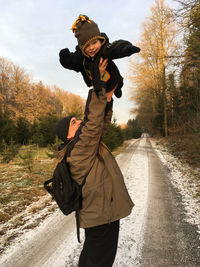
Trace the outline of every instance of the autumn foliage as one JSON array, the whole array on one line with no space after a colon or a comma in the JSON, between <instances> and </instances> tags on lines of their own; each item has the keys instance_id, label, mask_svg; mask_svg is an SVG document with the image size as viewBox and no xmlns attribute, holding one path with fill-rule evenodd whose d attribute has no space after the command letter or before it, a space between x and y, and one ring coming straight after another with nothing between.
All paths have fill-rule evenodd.
<instances>
[{"instance_id":1,"label":"autumn foliage","mask_svg":"<svg viewBox=\"0 0 200 267\"><path fill-rule=\"evenodd\" d=\"M180 4L178 10L172 10L169 6L165 5L164 0L156 0L154 5L151 10L151 15L145 21L143 25L143 31L138 45L141 49L140 57L138 62L130 62L130 80L132 85L131 94L131 98L138 106L131 111L137 116L137 120L141 126L147 128L151 134L161 134L165 136L169 135L190 133L200 131L200 71L200 5L199 0L184 0L176 1Z\"/></svg>"},{"instance_id":2,"label":"autumn foliage","mask_svg":"<svg viewBox=\"0 0 200 267\"><path fill-rule=\"evenodd\" d=\"M5 58L1 57L0 60L0 137L0 144L3 140L9 143L11 139L20 144L25 144L31 140L40 145L43 146L54 142L55 137L53 133L53 126L59 118L69 115L73 115L79 118L83 117L84 105L84 100L79 96L68 92L55 86L46 86L40 81L36 83L32 81L31 76L26 71Z\"/></svg>"}]
</instances>

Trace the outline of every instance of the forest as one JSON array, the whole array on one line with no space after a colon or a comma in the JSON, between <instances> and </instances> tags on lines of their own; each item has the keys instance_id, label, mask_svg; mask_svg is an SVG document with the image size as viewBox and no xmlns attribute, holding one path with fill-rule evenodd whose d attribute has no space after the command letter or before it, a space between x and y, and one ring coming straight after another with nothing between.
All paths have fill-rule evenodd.
<instances>
[{"instance_id":1,"label":"forest","mask_svg":"<svg viewBox=\"0 0 200 267\"><path fill-rule=\"evenodd\" d=\"M141 49L139 62L130 62L130 72L129 77L132 84L131 96L131 100L138 104L132 111L136 116L139 125L145 127L153 135L158 134L163 136L176 135L183 135L193 133L199 133L200 129L200 0L177 0L173 2L178 3L178 7L175 11L165 4L164 0L156 0L154 5L151 9L151 15L143 22L143 30L138 45Z\"/></svg>"},{"instance_id":2,"label":"forest","mask_svg":"<svg viewBox=\"0 0 200 267\"><path fill-rule=\"evenodd\" d=\"M129 61L129 77L131 86L130 95L130 101L136 105L125 128L121 129L114 118L104 142L113 150L127 139L140 137L142 131L146 131L152 136L184 136L192 134L199 134L200 126L200 14L199 0L175 0L178 4L178 9L172 9L162 0L156 0L151 10L151 15L144 20L142 33L137 45L142 49L137 61ZM0 152L7 148L10 144L36 144L41 147L45 147L56 142L53 127L57 120L68 115L73 115L79 118L83 118L85 100L79 96L59 88L55 85L51 86L44 85L42 81L35 82L29 73L6 58L0 57Z\"/></svg>"},{"instance_id":3,"label":"forest","mask_svg":"<svg viewBox=\"0 0 200 267\"><path fill-rule=\"evenodd\" d=\"M32 82L31 76L26 71L5 58L0 58L0 126L1 130L0 135L0 142L9 144L11 140L19 144L27 144L29 141L40 145L41 146L45 146L50 143L54 143L55 137L52 130L55 123L61 116L72 115L79 117L82 115L84 107L84 100L78 96L63 90L55 86L46 86L40 81L37 83Z\"/></svg>"},{"instance_id":4,"label":"forest","mask_svg":"<svg viewBox=\"0 0 200 267\"><path fill-rule=\"evenodd\" d=\"M85 101L79 96L68 92L55 86L46 86L40 81L37 83L32 82L30 75L26 71L5 58L0 58L0 142L0 147L2 152L5 148L7 150L9 145L19 144L18 145L36 144L40 147L45 147L56 142L56 138L53 129L56 121L65 116L72 115L81 119L83 118ZM127 125L126 129L122 130L115 120L112 123L108 133L105 138L106 144L112 149L122 144L125 139L129 139L135 137L139 137L141 133L134 119L130 119Z\"/></svg>"}]
</instances>

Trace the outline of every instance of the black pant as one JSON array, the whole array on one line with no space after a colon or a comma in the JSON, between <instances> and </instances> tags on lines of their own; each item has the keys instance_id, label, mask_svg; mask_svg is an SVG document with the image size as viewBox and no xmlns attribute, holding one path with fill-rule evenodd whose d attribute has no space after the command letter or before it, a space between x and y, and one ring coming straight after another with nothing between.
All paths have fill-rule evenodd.
<instances>
[{"instance_id":1,"label":"black pant","mask_svg":"<svg viewBox=\"0 0 200 267\"><path fill-rule=\"evenodd\" d=\"M86 228L85 231L85 240L81 254L79 259L79 263L78 267L112 267L115 257L117 250L118 239L119 231L119 220L114 222L90 228Z\"/></svg>"}]
</instances>

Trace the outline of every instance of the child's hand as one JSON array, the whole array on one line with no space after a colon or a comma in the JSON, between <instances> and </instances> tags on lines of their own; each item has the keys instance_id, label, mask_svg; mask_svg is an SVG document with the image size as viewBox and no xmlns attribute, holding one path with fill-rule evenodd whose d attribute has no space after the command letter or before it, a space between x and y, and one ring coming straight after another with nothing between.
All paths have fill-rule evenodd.
<instances>
[{"instance_id":1,"label":"child's hand","mask_svg":"<svg viewBox=\"0 0 200 267\"><path fill-rule=\"evenodd\" d=\"M103 60L103 58L100 58L99 65L100 79L102 79L105 71L108 63L108 59Z\"/></svg>"}]
</instances>

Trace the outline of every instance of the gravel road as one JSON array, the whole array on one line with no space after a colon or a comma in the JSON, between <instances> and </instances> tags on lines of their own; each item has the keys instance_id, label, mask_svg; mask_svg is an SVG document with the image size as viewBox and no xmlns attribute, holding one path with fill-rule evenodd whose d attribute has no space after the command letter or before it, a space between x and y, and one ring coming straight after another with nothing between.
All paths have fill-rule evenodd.
<instances>
[{"instance_id":1,"label":"gravel road","mask_svg":"<svg viewBox=\"0 0 200 267\"><path fill-rule=\"evenodd\" d=\"M188 267L200 267L200 241L197 227L187 222L185 208L183 204L181 195L171 182L169 169L163 165L149 139L145 137L138 140L131 141L126 151L118 156L117 160L124 175L128 189L135 205L131 215L121 221L120 228L120 239L116 259L113 267L131 267L140 266L169 267L173 266ZM25 233L13 243L13 244L2 256L0 260L0 267L6 267L76 267L82 244L77 243L76 237L74 216L64 216L58 210L56 212L47 218L40 226L33 230ZM81 238L83 241L83 231L81 231Z\"/></svg>"},{"instance_id":2,"label":"gravel road","mask_svg":"<svg viewBox=\"0 0 200 267\"><path fill-rule=\"evenodd\" d=\"M197 234L198 229L194 226L186 222L185 218L185 212L180 193L172 186L170 178L170 173L169 169L163 166L156 153L152 148L149 140L147 139L146 149L148 154L149 162L149 189L148 198L147 217L145 225L144 238L143 240L144 244L141 255L140 266L172 266L189 267L200 266L200 244L199 237Z\"/></svg>"}]
</instances>

